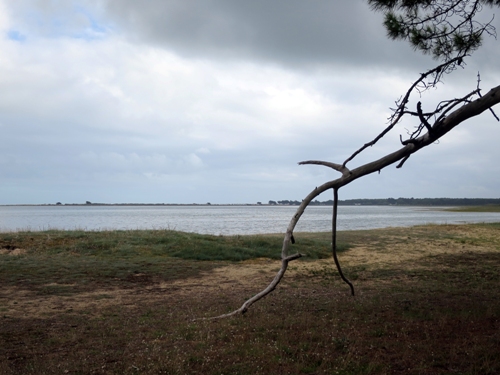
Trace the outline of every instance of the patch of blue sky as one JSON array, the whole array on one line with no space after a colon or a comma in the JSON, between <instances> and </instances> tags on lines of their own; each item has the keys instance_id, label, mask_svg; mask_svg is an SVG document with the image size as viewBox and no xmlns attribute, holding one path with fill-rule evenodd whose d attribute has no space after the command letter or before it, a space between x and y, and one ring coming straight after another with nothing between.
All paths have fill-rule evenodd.
<instances>
[{"instance_id":1,"label":"patch of blue sky","mask_svg":"<svg viewBox=\"0 0 500 375\"><path fill-rule=\"evenodd\" d=\"M66 37L78 39L90 40L103 39L110 32L110 28L107 28L97 23L95 19L89 17L85 14L83 14L85 17L87 22L76 27L72 25L58 19L55 19L52 21L50 35L53 37Z\"/></svg>"},{"instance_id":2,"label":"patch of blue sky","mask_svg":"<svg viewBox=\"0 0 500 375\"><path fill-rule=\"evenodd\" d=\"M32 9L25 13L23 19L23 25L27 28L28 32L24 34L15 29L8 31L7 38L18 41L26 40L28 34L29 38L40 36L51 38L72 38L90 40L103 39L111 32L112 28L106 26L97 19L91 12L80 6L76 6L71 8L64 8L52 13L49 12L45 13Z\"/></svg>"},{"instance_id":3,"label":"patch of blue sky","mask_svg":"<svg viewBox=\"0 0 500 375\"><path fill-rule=\"evenodd\" d=\"M22 42L26 40L26 35L17 30L12 30L14 29L6 31L7 37L10 40L21 42Z\"/></svg>"},{"instance_id":4,"label":"patch of blue sky","mask_svg":"<svg viewBox=\"0 0 500 375\"><path fill-rule=\"evenodd\" d=\"M100 23L98 21L94 15L86 9L80 6L76 6L74 9L77 14L84 16L88 23L84 29L79 32L73 33L72 37L84 39L88 40L101 39L111 32L111 27L107 27Z\"/></svg>"},{"instance_id":5,"label":"patch of blue sky","mask_svg":"<svg viewBox=\"0 0 500 375\"><path fill-rule=\"evenodd\" d=\"M93 28L87 28L79 32L75 32L68 35L69 37L77 39L81 39L90 41L103 39L107 36L107 32L103 32L98 30L96 30Z\"/></svg>"}]
</instances>

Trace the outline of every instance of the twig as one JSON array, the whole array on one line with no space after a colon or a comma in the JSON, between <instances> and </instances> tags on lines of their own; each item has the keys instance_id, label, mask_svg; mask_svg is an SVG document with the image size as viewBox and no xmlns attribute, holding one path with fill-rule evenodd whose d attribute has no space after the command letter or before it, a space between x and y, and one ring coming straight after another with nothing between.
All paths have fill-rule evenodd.
<instances>
[{"instance_id":1,"label":"twig","mask_svg":"<svg viewBox=\"0 0 500 375\"><path fill-rule=\"evenodd\" d=\"M396 102L397 107L389 118L389 125L370 142L366 143L343 162L342 166L344 167L359 154L367 148L373 146L391 130L393 129L395 125L399 122L406 112L406 105L409 101L411 94L416 90L420 93L419 85L423 85L422 90L428 89L429 85L424 81L429 75L436 74L434 81L430 84L430 87L435 86L439 81L440 75L450 66L462 59L461 56L450 60L426 72L421 74L419 79L414 82L407 91L404 97Z\"/></svg>"},{"instance_id":2,"label":"twig","mask_svg":"<svg viewBox=\"0 0 500 375\"><path fill-rule=\"evenodd\" d=\"M419 101L417 104L417 110L418 116L421 122L427 129L430 134L432 132L432 128L431 126L425 118L422 112L421 106L421 102Z\"/></svg>"},{"instance_id":3,"label":"twig","mask_svg":"<svg viewBox=\"0 0 500 375\"><path fill-rule=\"evenodd\" d=\"M346 167L342 165L335 163L323 161L313 160L309 160L311 161L304 161L297 163L300 165L306 165L310 164L317 165L321 165L329 167L337 171L341 172L343 176L347 176L351 174L351 171Z\"/></svg>"},{"instance_id":4,"label":"twig","mask_svg":"<svg viewBox=\"0 0 500 375\"><path fill-rule=\"evenodd\" d=\"M477 78L478 76L477 83L477 93L479 97L482 97L479 86L481 80L480 79L480 74L478 71ZM492 114L496 119L496 120L500 122L500 118L499 118L491 107L489 109Z\"/></svg>"},{"instance_id":5,"label":"twig","mask_svg":"<svg viewBox=\"0 0 500 375\"><path fill-rule=\"evenodd\" d=\"M401 160L399 164L396 167L397 169L402 168L405 162L409 159L410 155L407 156Z\"/></svg>"}]
</instances>

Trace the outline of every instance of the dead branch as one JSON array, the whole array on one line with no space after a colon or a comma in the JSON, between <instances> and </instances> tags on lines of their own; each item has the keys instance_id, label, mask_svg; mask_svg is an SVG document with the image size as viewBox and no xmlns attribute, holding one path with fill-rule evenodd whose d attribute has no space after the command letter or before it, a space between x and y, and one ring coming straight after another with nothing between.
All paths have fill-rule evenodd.
<instances>
[{"instance_id":1,"label":"dead branch","mask_svg":"<svg viewBox=\"0 0 500 375\"><path fill-rule=\"evenodd\" d=\"M417 113L419 118L421 122L427 129L430 133L432 130L431 126L428 122L426 118L425 118L421 108L421 104L420 100L417 104Z\"/></svg>"},{"instance_id":2,"label":"dead branch","mask_svg":"<svg viewBox=\"0 0 500 375\"><path fill-rule=\"evenodd\" d=\"M314 164L317 165L321 165L329 167L337 171L341 172L343 176L349 175L351 173L349 169L342 165L335 163L323 161L311 160L309 161L305 161L297 163L300 165Z\"/></svg>"},{"instance_id":3,"label":"dead branch","mask_svg":"<svg viewBox=\"0 0 500 375\"><path fill-rule=\"evenodd\" d=\"M338 188L333 188L334 196L333 206L332 223L332 252L334 261L340 276L344 282L348 284L351 290L351 295L354 296L355 294L354 287L352 283L346 278L341 268L340 263L338 259L337 252L337 230L338 196Z\"/></svg>"},{"instance_id":4,"label":"dead branch","mask_svg":"<svg viewBox=\"0 0 500 375\"><path fill-rule=\"evenodd\" d=\"M479 72L478 71L477 78L477 93L479 97L482 97L479 86L481 81ZM495 118L496 120L500 122L500 119L496 114L493 109L494 108L489 108L490 111Z\"/></svg>"},{"instance_id":5,"label":"dead branch","mask_svg":"<svg viewBox=\"0 0 500 375\"><path fill-rule=\"evenodd\" d=\"M455 66L457 62L462 60L465 55L463 55L452 59L426 72L421 74L420 78L415 81L410 87L402 99L398 100L396 103L397 107L393 110L393 114L389 118L389 125L371 141L365 144L343 162L342 166L345 167L347 163L351 161L359 154L367 148L373 146L389 132L393 129L395 125L399 123L403 116L408 113L406 110L406 106L408 103L411 95L416 91L421 92L435 86L440 82L442 74L451 66ZM431 82L424 81L430 76L434 76L434 80Z\"/></svg>"},{"instance_id":6,"label":"dead branch","mask_svg":"<svg viewBox=\"0 0 500 375\"><path fill-rule=\"evenodd\" d=\"M229 313L210 318L206 318L196 319L194 320L213 320L225 318L233 316L237 314L242 314L246 313L248 309L251 305L264 297L273 291L279 283L283 277L287 269L289 262L304 256L303 254L297 253L292 255L288 255L282 258L282 262L281 267L277 274L271 283L263 290L246 301L240 308ZM286 244L284 242L283 248L288 248L289 241L288 240Z\"/></svg>"},{"instance_id":7,"label":"dead branch","mask_svg":"<svg viewBox=\"0 0 500 375\"><path fill-rule=\"evenodd\" d=\"M451 100L444 101L439 104L433 114L434 115L440 114L435 121L435 126L446 117L447 114L460 104L469 103L471 97L479 93L479 89L477 89L460 98L456 98ZM426 124L421 122L421 123L417 128L410 136L408 140L403 141L400 136L401 142L404 146L409 143L414 143L416 138L419 136L424 128L428 129L429 133L433 131L433 127L425 120ZM418 112L417 115L420 119L420 115ZM417 111L419 107L417 103ZM401 164L396 168L400 168Z\"/></svg>"},{"instance_id":8,"label":"dead branch","mask_svg":"<svg viewBox=\"0 0 500 375\"><path fill-rule=\"evenodd\" d=\"M456 109L446 117L442 116L436 120L432 127L432 132L428 132L415 138L401 148L379 159L351 170L345 169L345 164L349 159L342 165L334 163L318 161L302 162L298 164L314 164L328 166L343 173L341 177L327 182L311 191L301 203L291 220L286 231L282 248L282 262L280 270L270 284L263 290L243 303L240 308L230 313L211 318L216 319L228 317L241 313L245 313L252 304L266 296L274 290L282 279L287 269L289 262L304 256L300 253L288 255L291 239L296 225L310 202L326 190L333 189L335 194L342 187L364 176L381 170L388 166L400 161L399 168L413 154L419 150L433 143L463 122L484 112L500 102L500 85L491 90L485 95L473 101L464 100L473 94L466 95L463 100L453 101L447 109L450 110L459 104L463 104L460 108ZM336 203L338 199L334 199L334 213L332 221L332 245L336 248L336 222ZM351 293L355 294L351 283L346 279L344 280L351 286ZM342 277L340 265L336 262Z\"/></svg>"}]
</instances>

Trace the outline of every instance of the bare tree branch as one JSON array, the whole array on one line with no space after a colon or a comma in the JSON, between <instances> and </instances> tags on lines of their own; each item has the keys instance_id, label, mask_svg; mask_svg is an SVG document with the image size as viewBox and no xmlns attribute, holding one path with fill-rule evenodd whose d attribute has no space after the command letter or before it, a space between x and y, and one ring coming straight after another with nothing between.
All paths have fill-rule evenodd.
<instances>
[{"instance_id":1,"label":"bare tree branch","mask_svg":"<svg viewBox=\"0 0 500 375\"><path fill-rule=\"evenodd\" d=\"M309 161L305 161L297 163L300 165L313 164L326 166L331 168L342 173L343 176L349 175L351 173L349 169L342 165L335 163L324 161L311 160Z\"/></svg>"},{"instance_id":2,"label":"bare tree branch","mask_svg":"<svg viewBox=\"0 0 500 375\"><path fill-rule=\"evenodd\" d=\"M287 269L289 262L304 256L303 254L298 253L282 257L282 264L280 269L275 277L271 283L263 290L246 301L240 308L229 313L210 318L207 319L209 320L221 319L233 316L237 314L242 314L246 313L248 309L251 305L264 297L273 291L279 283L283 277ZM283 248L288 248L289 244L289 240L287 241L285 237L286 245L284 242ZM200 319L194 319L196 320L208 320L206 319L202 318Z\"/></svg>"},{"instance_id":3,"label":"bare tree branch","mask_svg":"<svg viewBox=\"0 0 500 375\"><path fill-rule=\"evenodd\" d=\"M480 87L479 89L480 81L481 81L479 72L478 71L477 78L477 92L480 98L482 96L480 92ZM496 120L500 122L500 119L496 114L492 108L489 108L490 111L495 118Z\"/></svg>"},{"instance_id":4,"label":"bare tree branch","mask_svg":"<svg viewBox=\"0 0 500 375\"><path fill-rule=\"evenodd\" d=\"M332 223L332 252L333 258L340 276L344 282L348 284L351 290L351 295L353 296L355 295L354 286L345 276L340 265L337 254L337 230L338 196L338 188L333 188L334 196L333 206Z\"/></svg>"},{"instance_id":5,"label":"bare tree branch","mask_svg":"<svg viewBox=\"0 0 500 375\"><path fill-rule=\"evenodd\" d=\"M472 94L468 94L463 98L450 102L446 113L459 104L463 104L460 108L456 109L446 117L440 116L432 126L432 132L428 132L414 139L403 147L379 159L350 170L339 164L319 161L306 161L298 164L314 164L326 166L342 172L342 177L327 182L311 191L301 203L291 220L287 228L283 242L282 251L282 265L276 276L266 288L251 298L244 302L240 308L230 313L221 315L211 319L216 319L228 317L241 313L245 313L252 304L268 295L275 289L285 274L289 262L304 256L300 253L288 255L291 239L296 225L310 202L323 192L330 189L334 189L334 210L332 222L332 247L337 267L342 278L350 285L352 295L354 291L352 284L344 277L336 256L336 209L338 198L338 189L364 176L381 170L388 166L400 161L398 167L401 167L410 156L419 150L433 143L463 122L484 112L500 102L500 85L491 90L485 95L473 101L466 101Z\"/></svg>"},{"instance_id":6,"label":"bare tree branch","mask_svg":"<svg viewBox=\"0 0 500 375\"><path fill-rule=\"evenodd\" d=\"M421 122L427 129L430 133L432 130L431 125L430 125L422 112L421 106L421 102L419 101L417 104L417 113L419 118Z\"/></svg>"},{"instance_id":7,"label":"bare tree branch","mask_svg":"<svg viewBox=\"0 0 500 375\"><path fill-rule=\"evenodd\" d=\"M437 124L444 119L449 112L454 108L461 104L468 103L470 102L470 98L475 95L478 94L480 89L477 89L460 98L456 98L451 100L444 101L439 104L436 109L432 114L432 115L436 116L439 112L440 116L435 119L435 124ZM427 128L431 133L433 130L433 128L426 120L427 124L421 122L421 123L413 133L411 134L409 139L401 142L404 145L411 143L419 136L424 128ZM417 111L418 109L418 103L417 105ZM418 113L416 115L420 117Z\"/></svg>"},{"instance_id":8,"label":"bare tree branch","mask_svg":"<svg viewBox=\"0 0 500 375\"><path fill-rule=\"evenodd\" d=\"M415 81L410 87L402 99L396 101L397 107L393 110L393 114L389 118L389 125L371 141L365 144L359 149L357 150L343 162L342 166L345 167L347 163L351 161L359 154L367 148L373 146L397 125L405 114L407 114L406 107L412 94L416 91L420 92L434 86L439 82L444 71L448 70L448 67L463 59L463 55L450 60L426 72L421 74L420 78ZM434 75L435 79L431 82L426 82L427 77Z\"/></svg>"}]
</instances>

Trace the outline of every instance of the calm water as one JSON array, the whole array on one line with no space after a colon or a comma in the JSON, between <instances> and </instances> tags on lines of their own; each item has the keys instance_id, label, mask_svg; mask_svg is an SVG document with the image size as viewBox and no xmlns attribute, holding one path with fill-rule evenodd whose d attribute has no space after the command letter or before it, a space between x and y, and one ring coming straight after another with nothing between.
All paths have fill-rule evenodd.
<instances>
[{"instance_id":1,"label":"calm water","mask_svg":"<svg viewBox=\"0 0 500 375\"><path fill-rule=\"evenodd\" d=\"M64 229L104 230L109 229L170 229L207 234L224 235L268 233L284 233L297 208L292 206L78 206L0 206L0 231ZM440 211L435 209L388 206L340 206L338 220L339 230L373 229L386 227L407 226L430 223L446 223L451 224L481 222L500 222L500 213L460 213ZM295 231L329 231L331 227L331 207L308 207L298 224Z\"/></svg>"}]
</instances>

